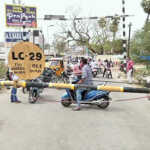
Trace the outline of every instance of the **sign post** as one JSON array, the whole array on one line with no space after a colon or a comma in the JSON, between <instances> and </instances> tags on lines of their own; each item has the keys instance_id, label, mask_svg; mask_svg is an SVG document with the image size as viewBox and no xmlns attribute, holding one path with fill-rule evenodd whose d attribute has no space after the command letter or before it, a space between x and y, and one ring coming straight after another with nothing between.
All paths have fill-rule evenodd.
<instances>
[{"instance_id":1,"label":"sign post","mask_svg":"<svg viewBox=\"0 0 150 150\"><path fill-rule=\"evenodd\" d=\"M39 76L40 76L44 69L45 65L45 57L43 51L37 46L32 43L28 42L21 42L19 43L18 43L14 46L11 49L8 56L8 64L13 73L19 77L19 79L28 80L30 80L38 77Z\"/></svg>"}]
</instances>

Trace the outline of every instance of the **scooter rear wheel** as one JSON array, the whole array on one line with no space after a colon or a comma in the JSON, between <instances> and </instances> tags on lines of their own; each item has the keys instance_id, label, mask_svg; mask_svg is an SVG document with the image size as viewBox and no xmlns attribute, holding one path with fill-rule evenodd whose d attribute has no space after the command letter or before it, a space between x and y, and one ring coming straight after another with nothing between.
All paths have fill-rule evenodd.
<instances>
[{"instance_id":1,"label":"scooter rear wheel","mask_svg":"<svg viewBox=\"0 0 150 150\"><path fill-rule=\"evenodd\" d=\"M110 98L103 98L101 101L101 103L97 105L98 107L102 109L106 109L109 105L110 104L109 99Z\"/></svg>"},{"instance_id":2,"label":"scooter rear wheel","mask_svg":"<svg viewBox=\"0 0 150 150\"><path fill-rule=\"evenodd\" d=\"M29 103L36 103L37 99L38 101L39 96L37 92L36 91L32 91L32 93L30 90L29 97Z\"/></svg>"}]
</instances>

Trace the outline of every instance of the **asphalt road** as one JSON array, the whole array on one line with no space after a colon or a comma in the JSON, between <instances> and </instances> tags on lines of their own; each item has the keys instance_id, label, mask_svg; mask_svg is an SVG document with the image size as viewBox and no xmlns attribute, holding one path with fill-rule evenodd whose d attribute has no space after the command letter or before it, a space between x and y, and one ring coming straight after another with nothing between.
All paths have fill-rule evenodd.
<instances>
[{"instance_id":1,"label":"asphalt road","mask_svg":"<svg viewBox=\"0 0 150 150\"><path fill-rule=\"evenodd\" d=\"M29 104L27 98L28 100L28 94L22 94L21 90L18 91L19 99L23 102L19 104L10 103L9 96L10 98L10 90L1 91L0 96L0 150L150 150L150 132L149 128L150 124L150 102L145 98L134 100L117 102L116 100L123 99L129 99L137 97L142 97L146 96L145 94L125 93L111 93L112 100L113 100L108 109L104 110L100 109L95 106L82 106L82 110L78 112L72 111L72 109L75 105L68 108L64 108L59 102L55 102L55 100L59 101L61 96L64 92L64 90L50 89L45 89L39 101L35 104Z\"/></svg>"}]
</instances>

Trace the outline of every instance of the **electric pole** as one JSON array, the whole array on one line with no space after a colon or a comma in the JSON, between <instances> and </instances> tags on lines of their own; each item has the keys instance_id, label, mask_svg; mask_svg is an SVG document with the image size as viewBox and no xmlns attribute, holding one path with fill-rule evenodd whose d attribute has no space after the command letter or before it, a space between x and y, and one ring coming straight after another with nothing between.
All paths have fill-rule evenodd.
<instances>
[{"instance_id":1,"label":"electric pole","mask_svg":"<svg viewBox=\"0 0 150 150\"><path fill-rule=\"evenodd\" d=\"M128 43L128 47L127 56L130 57L130 41L131 29L132 23L130 22L128 26L129 26L129 32Z\"/></svg>"}]
</instances>

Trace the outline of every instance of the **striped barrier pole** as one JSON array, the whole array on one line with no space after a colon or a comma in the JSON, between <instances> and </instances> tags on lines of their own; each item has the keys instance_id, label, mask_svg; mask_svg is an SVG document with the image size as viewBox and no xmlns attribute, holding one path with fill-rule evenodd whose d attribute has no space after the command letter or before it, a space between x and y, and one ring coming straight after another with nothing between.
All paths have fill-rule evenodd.
<instances>
[{"instance_id":1,"label":"striped barrier pole","mask_svg":"<svg viewBox=\"0 0 150 150\"><path fill-rule=\"evenodd\" d=\"M44 83L32 82L20 81L14 82L16 81L0 81L0 86L7 86L24 87L30 87L47 88L59 88L64 89L68 88L74 90L80 88L84 88L94 90L101 90L113 92L120 92L137 93L150 93L150 89L148 88L141 88L125 87L114 86L98 85L99 86L91 85L77 84L73 84L57 83Z\"/></svg>"},{"instance_id":2,"label":"striped barrier pole","mask_svg":"<svg viewBox=\"0 0 150 150\"><path fill-rule=\"evenodd\" d=\"M122 24L123 32L123 52L127 52L126 46L127 48L126 37L126 26L125 22L126 24L125 19L126 19L125 16L125 0L122 0L122 11L123 17L122 18L123 26Z\"/></svg>"}]
</instances>

